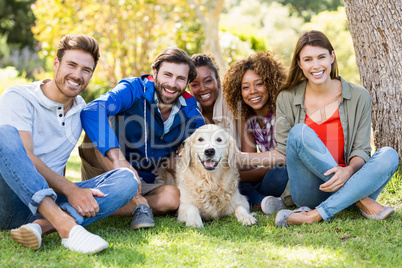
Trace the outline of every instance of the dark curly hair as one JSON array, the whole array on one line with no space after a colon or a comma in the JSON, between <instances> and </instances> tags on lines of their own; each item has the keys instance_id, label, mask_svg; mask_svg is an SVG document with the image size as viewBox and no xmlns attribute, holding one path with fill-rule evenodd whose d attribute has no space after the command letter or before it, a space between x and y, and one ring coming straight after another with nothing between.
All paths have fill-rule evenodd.
<instances>
[{"instance_id":1,"label":"dark curly hair","mask_svg":"<svg viewBox=\"0 0 402 268\"><path fill-rule=\"evenodd\" d=\"M251 70L255 71L262 78L264 86L267 88L268 94L268 105L270 110L274 112L275 110L275 100L279 91L286 79L286 74L285 69L281 61L274 56L271 52L266 51L262 51L251 55L244 60L233 63L225 75L223 85L223 93L228 106L235 116L241 114L241 118L246 120L255 114L254 110L244 102L241 92L241 86L243 77L246 71Z\"/></svg>"}]
</instances>

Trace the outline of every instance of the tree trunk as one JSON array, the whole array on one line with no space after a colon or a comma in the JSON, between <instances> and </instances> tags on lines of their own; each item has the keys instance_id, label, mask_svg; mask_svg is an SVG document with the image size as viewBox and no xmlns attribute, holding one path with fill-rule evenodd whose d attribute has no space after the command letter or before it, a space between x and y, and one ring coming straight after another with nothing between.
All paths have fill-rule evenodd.
<instances>
[{"instance_id":1,"label":"tree trunk","mask_svg":"<svg viewBox=\"0 0 402 268\"><path fill-rule=\"evenodd\" d=\"M223 8L224 0L208 0L204 2L204 5L200 5L203 1L187 0L188 4L195 9L197 16L200 20L204 30L205 38L204 53L211 53L214 57L219 68L219 74L222 80L227 68L227 64L224 58L220 47L219 40L219 20L220 14ZM202 11L205 10L205 12Z\"/></svg>"},{"instance_id":2,"label":"tree trunk","mask_svg":"<svg viewBox=\"0 0 402 268\"><path fill-rule=\"evenodd\" d=\"M349 27L352 37L356 54L356 58L361 80L364 87L370 92L372 99L372 125L374 133L374 144L377 149L386 146L393 147L398 153L401 158L402 154L402 18L402 0L385 0L381 1L373 0L345 0L344 4L349 23Z\"/></svg>"}]
</instances>

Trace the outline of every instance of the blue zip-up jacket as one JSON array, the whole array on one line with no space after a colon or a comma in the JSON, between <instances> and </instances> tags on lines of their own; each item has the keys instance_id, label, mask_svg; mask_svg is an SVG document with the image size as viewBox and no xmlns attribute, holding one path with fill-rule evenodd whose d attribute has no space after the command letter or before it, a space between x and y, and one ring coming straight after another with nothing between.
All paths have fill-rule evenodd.
<instances>
[{"instance_id":1,"label":"blue zip-up jacket","mask_svg":"<svg viewBox=\"0 0 402 268\"><path fill-rule=\"evenodd\" d=\"M103 155L111 148L120 147L127 160L138 172L141 177L148 183L153 183L155 178L152 172L159 164L162 159L168 156L178 148L181 143L199 127L204 125L204 120L198 109L196 100L191 94L184 92L182 96L185 100L187 105L181 107L179 112L175 116L173 123L168 133L164 134L164 123L154 100L154 82L152 76L145 75L140 78L129 78L121 80L114 89L88 104L81 112L81 120L84 129L90 139Z\"/></svg>"}]
</instances>

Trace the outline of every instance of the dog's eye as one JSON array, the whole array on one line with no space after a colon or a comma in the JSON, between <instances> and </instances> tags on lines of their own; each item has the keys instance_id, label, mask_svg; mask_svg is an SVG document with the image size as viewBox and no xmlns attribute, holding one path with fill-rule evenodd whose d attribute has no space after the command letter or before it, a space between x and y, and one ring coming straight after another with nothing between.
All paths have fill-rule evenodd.
<instances>
[{"instance_id":1,"label":"dog's eye","mask_svg":"<svg viewBox=\"0 0 402 268\"><path fill-rule=\"evenodd\" d=\"M218 142L222 142L222 139L221 138L217 138L216 141Z\"/></svg>"},{"instance_id":2,"label":"dog's eye","mask_svg":"<svg viewBox=\"0 0 402 268\"><path fill-rule=\"evenodd\" d=\"M199 142L203 142L204 140L201 136L198 140Z\"/></svg>"}]
</instances>

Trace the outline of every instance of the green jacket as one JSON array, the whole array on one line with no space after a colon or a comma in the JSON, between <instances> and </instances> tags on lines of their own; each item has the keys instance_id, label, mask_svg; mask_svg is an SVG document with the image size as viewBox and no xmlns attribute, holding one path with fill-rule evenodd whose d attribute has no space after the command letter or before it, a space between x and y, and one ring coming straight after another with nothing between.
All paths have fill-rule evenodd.
<instances>
[{"instance_id":1,"label":"green jacket","mask_svg":"<svg viewBox=\"0 0 402 268\"><path fill-rule=\"evenodd\" d=\"M360 156L366 163L371 155L370 137L371 131L371 98L367 90L361 86L348 82L340 78L342 89L342 100L339 106L339 113L345 141L344 155L347 166L354 156ZM306 80L290 89L280 92L276 101L276 119L275 136L277 143L276 150L286 155L286 147L287 139L290 129L295 125L299 123L304 123L306 115L304 103L304 99L306 86ZM294 205L291 199L288 187L287 186L281 197L284 203L288 206Z\"/></svg>"},{"instance_id":2,"label":"green jacket","mask_svg":"<svg viewBox=\"0 0 402 268\"><path fill-rule=\"evenodd\" d=\"M342 87L342 100L339 106L339 113L345 141L344 153L346 164L349 164L350 160L355 156L360 156L366 163L370 157L371 151L370 141L371 125L371 98L367 90L361 86L350 83L340 78ZM276 150L286 155L286 144L289 131L295 125L299 123L304 123L306 115L304 101L306 82L303 82L290 89L282 91L278 96L276 103L276 122L275 135L277 143Z\"/></svg>"}]
</instances>

